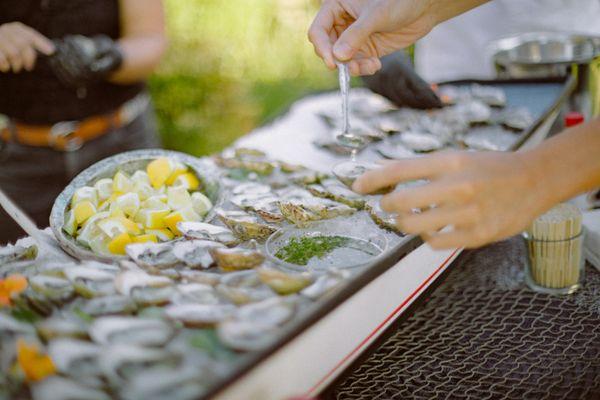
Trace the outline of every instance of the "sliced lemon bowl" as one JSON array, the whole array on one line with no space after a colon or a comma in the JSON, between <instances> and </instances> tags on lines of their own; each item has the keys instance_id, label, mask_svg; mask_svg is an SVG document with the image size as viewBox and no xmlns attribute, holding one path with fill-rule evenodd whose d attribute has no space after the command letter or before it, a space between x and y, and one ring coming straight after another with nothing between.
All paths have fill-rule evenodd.
<instances>
[{"instance_id":1,"label":"sliced lemon bowl","mask_svg":"<svg viewBox=\"0 0 600 400\"><path fill-rule=\"evenodd\" d=\"M176 224L181 221L211 221L214 217L214 211L222 202L218 170L211 160L198 158L183 153L157 149L133 151L119 154L100 161L82 172L65 188L55 201L50 218L50 225L61 247L69 254L79 259L92 259L111 262L124 257L127 244L149 242L164 242L178 239L181 235Z\"/></svg>"}]
</instances>

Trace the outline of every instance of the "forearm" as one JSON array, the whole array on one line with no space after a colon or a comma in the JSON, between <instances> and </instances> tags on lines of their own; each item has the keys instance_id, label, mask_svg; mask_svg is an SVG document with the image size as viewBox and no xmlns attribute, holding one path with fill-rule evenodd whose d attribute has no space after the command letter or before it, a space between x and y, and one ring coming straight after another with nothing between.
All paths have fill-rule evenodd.
<instances>
[{"instance_id":1,"label":"forearm","mask_svg":"<svg viewBox=\"0 0 600 400\"><path fill-rule=\"evenodd\" d=\"M431 0L431 8L435 15L436 24L438 24L463 13L479 6L489 1L490 0Z\"/></svg>"},{"instance_id":2,"label":"forearm","mask_svg":"<svg viewBox=\"0 0 600 400\"><path fill-rule=\"evenodd\" d=\"M127 84L143 80L151 74L159 63L162 56L166 48L166 38L161 34L154 34L135 37L125 37L120 39L118 43L123 54L123 65L109 77L109 81L118 84Z\"/></svg>"},{"instance_id":3,"label":"forearm","mask_svg":"<svg viewBox=\"0 0 600 400\"><path fill-rule=\"evenodd\" d=\"M537 147L522 153L527 161L531 175L532 189L540 192L541 208L547 209L558 203L595 188L600 187L600 119L596 119L588 123L569 129L562 133L549 139Z\"/></svg>"}]
</instances>

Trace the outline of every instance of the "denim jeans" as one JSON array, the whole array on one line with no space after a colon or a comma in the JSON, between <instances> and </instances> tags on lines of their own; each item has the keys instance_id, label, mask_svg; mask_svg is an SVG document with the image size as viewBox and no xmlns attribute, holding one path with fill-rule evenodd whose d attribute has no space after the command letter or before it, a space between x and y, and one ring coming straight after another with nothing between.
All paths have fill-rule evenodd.
<instances>
[{"instance_id":1,"label":"denim jeans","mask_svg":"<svg viewBox=\"0 0 600 400\"><path fill-rule=\"evenodd\" d=\"M12 142L8 143L0 141L0 188L34 220L41 229L49 226L49 215L55 199L69 182L80 172L94 163L112 155L130 150L160 147L153 111L150 107L129 124L109 132L102 136L83 145L82 149L72 152L59 152L51 149L25 146ZM0 206L0 246L14 241L25 234Z\"/></svg>"}]
</instances>

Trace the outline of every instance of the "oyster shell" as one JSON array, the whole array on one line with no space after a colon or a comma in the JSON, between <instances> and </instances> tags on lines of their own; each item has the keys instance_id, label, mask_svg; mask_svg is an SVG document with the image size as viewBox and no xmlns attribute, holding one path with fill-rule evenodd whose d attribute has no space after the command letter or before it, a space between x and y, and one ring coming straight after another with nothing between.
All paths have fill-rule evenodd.
<instances>
[{"instance_id":1,"label":"oyster shell","mask_svg":"<svg viewBox=\"0 0 600 400\"><path fill-rule=\"evenodd\" d=\"M187 239L209 240L222 243L228 246L237 245L239 241L230 229L223 227L201 222L178 222L177 227Z\"/></svg>"},{"instance_id":2,"label":"oyster shell","mask_svg":"<svg viewBox=\"0 0 600 400\"><path fill-rule=\"evenodd\" d=\"M399 141L402 145L411 150L418 153L426 153L442 149L446 144L445 140L433 134L420 130L411 129L400 134L394 139Z\"/></svg>"},{"instance_id":3,"label":"oyster shell","mask_svg":"<svg viewBox=\"0 0 600 400\"><path fill-rule=\"evenodd\" d=\"M17 244L15 245L9 245L4 247L0 247L0 265L2 265L19 261L32 260L36 258L38 254L38 250L37 245L33 244L27 245L23 245Z\"/></svg>"},{"instance_id":4,"label":"oyster shell","mask_svg":"<svg viewBox=\"0 0 600 400\"><path fill-rule=\"evenodd\" d=\"M144 305L151 305L167 303L174 292L173 283L168 277L151 275L144 272L136 271L124 271L115 277L115 286L120 294L128 296L135 300L136 303Z\"/></svg>"},{"instance_id":5,"label":"oyster shell","mask_svg":"<svg viewBox=\"0 0 600 400\"><path fill-rule=\"evenodd\" d=\"M518 136L509 131L497 126L486 126L482 127L477 127L472 129L462 137L462 140L467 147L477 150L500 151L505 151L509 149L516 143Z\"/></svg>"},{"instance_id":6,"label":"oyster shell","mask_svg":"<svg viewBox=\"0 0 600 400\"><path fill-rule=\"evenodd\" d=\"M216 286L217 292L225 298L238 305L250 303L263 300L272 297L276 295L270 288L262 283L256 270L247 270L245 271L233 272L226 275L222 278L222 283Z\"/></svg>"},{"instance_id":7,"label":"oyster shell","mask_svg":"<svg viewBox=\"0 0 600 400\"><path fill-rule=\"evenodd\" d=\"M70 379L59 376L51 376L31 386L31 392L33 400L109 400L112 398L100 389L87 386Z\"/></svg>"},{"instance_id":8,"label":"oyster shell","mask_svg":"<svg viewBox=\"0 0 600 400\"><path fill-rule=\"evenodd\" d=\"M230 169L241 169L253 172L262 175L270 175L275 168L275 164L271 161L261 156L247 155L242 156L227 157L219 156L215 156L214 159L216 164L222 167Z\"/></svg>"},{"instance_id":9,"label":"oyster shell","mask_svg":"<svg viewBox=\"0 0 600 400\"><path fill-rule=\"evenodd\" d=\"M274 291L280 295L286 295L298 292L310 284L314 281L313 277L308 273L298 273L286 272L270 267L262 267L257 269L260 280Z\"/></svg>"},{"instance_id":10,"label":"oyster shell","mask_svg":"<svg viewBox=\"0 0 600 400\"><path fill-rule=\"evenodd\" d=\"M217 213L220 220L230 228L236 236L242 240L259 239L265 239L277 230L276 227L263 223L259 218L242 211L222 211Z\"/></svg>"},{"instance_id":11,"label":"oyster shell","mask_svg":"<svg viewBox=\"0 0 600 400\"><path fill-rule=\"evenodd\" d=\"M214 286L219 283L221 279L221 275L217 273L213 272L209 272L194 270L181 270L180 273L181 277L184 281Z\"/></svg>"},{"instance_id":12,"label":"oyster shell","mask_svg":"<svg viewBox=\"0 0 600 400\"><path fill-rule=\"evenodd\" d=\"M162 346L173 336L174 330L172 326L165 321L154 318L148 318L117 316L105 316L97 319L93 322L89 330L90 336L94 342L104 345L113 344L121 344L151 346Z\"/></svg>"},{"instance_id":13,"label":"oyster shell","mask_svg":"<svg viewBox=\"0 0 600 400\"><path fill-rule=\"evenodd\" d=\"M524 108L517 108L513 109L505 110L502 114L500 122L502 123L502 125L509 129L517 131L522 131L532 126L535 121L528 109Z\"/></svg>"},{"instance_id":14,"label":"oyster shell","mask_svg":"<svg viewBox=\"0 0 600 400\"><path fill-rule=\"evenodd\" d=\"M200 398L205 391L206 382L203 382L203 377L207 371L199 370L193 366L184 365L177 368L173 368L162 366L141 370L138 374L134 375L122 389L120 393L123 400L160 400L164 399L183 400L194 400Z\"/></svg>"},{"instance_id":15,"label":"oyster shell","mask_svg":"<svg viewBox=\"0 0 600 400\"><path fill-rule=\"evenodd\" d=\"M485 124L490 122L492 114L491 110L489 106L483 102L479 100L470 100L461 102L450 108L454 114L459 116L463 118L467 121L472 125L481 124Z\"/></svg>"},{"instance_id":16,"label":"oyster shell","mask_svg":"<svg viewBox=\"0 0 600 400\"><path fill-rule=\"evenodd\" d=\"M310 193L317 197L329 199L349 206L350 207L360 210L365 207L366 201L364 197L342 185L338 180L330 179L322 181L319 186L319 184L310 185L306 188L310 191Z\"/></svg>"},{"instance_id":17,"label":"oyster shell","mask_svg":"<svg viewBox=\"0 0 600 400\"><path fill-rule=\"evenodd\" d=\"M271 187L265 184L254 182L245 182L237 185L232 189L232 193L234 196L239 195L265 195L271 193Z\"/></svg>"},{"instance_id":18,"label":"oyster shell","mask_svg":"<svg viewBox=\"0 0 600 400\"><path fill-rule=\"evenodd\" d=\"M208 268L215 263L210 252L211 249L218 248L226 248L223 244L217 242L205 240L193 240L189 241L182 241L173 245L173 253L177 259L192 268Z\"/></svg>"},{"instance_id":19,"label":"oyster shell","mask_svg":"<svg viewBox=\"0 0 600 400\"><path fill-rule=\"evenodd\" d=\"M48 345L48 354L51 358L60 373L71 376L76 377L95 376L100 374L100 370L98 364L98 358L101 353L101 347L93 343L86 341L64 338L58 338L50 341Z\"/></svg>"},{"instance_id":20,"label":"oyster shell","mask_svg":"<svg viewBox=\"0 0 600 400\"><path fill-rule=\"evenodd\" d=\"M236 311L236 306L229 304L193 304L176 304L165 307L165 312L167 316L175 320L180 321L187 326L196 327L205 327L214 325L231 316Z\"/></svg>"},{"instance_id":21,"label":"oyster shell","mask_svg":"<svg viewBox=\"0 0 600 400\"><path fill-rule=\"evenodd\" d=\"M173 253L173 243L153 243L149 242L145 243L131 244L126 247L126 253L134 262L142 267L153 268L168 268L178 263L178 260Z\"/></svg>"},{"instance_id":22,"label":"oyster shell","mask_svg":"<svg viewBox=\"0 0 600 400\"><path fill-rule=\"evenodd\" d=\"M265 256L259 251L255 249L248 249L237 247L239 248L214 248L210 249L210 253L217 264L222 270L227 272L254 268L262 264L265 258Z\"/></svg>"},{"instance_id":23,"label":"oyster shell","mask_svg":"<svg viewBox=\"0 0 600 400\"><path fill-rule=\"evenodd\" d=\"M129 296L119 295L108 296L100 297L88 300L79 307L81 311L89 315L94 316L117 314L130 314L137 310L136 303Z\"/></svg>"},{"instance_id":24,"label":"oyster shell","mask_svg":"<svg viewBox=\"0 0 600 400\"><path fill-rule=\"evenodd\" d=\"M472 97L485 103L493 107L505 107L507 100L506 95L503 89L494 86L475 84L470 85L470 93Z\"/></svg>"},{"instance_id":25,"label":"oyster shell","mask_svg":"<svg viewBox=\"0 0 600 400\"><path fill-rule=\"evenodd\" d=\"M86 338L88 335L88 325L80 319L73 316L65 316L55 315L55 316L48 318L37 323L36 326L37 331L40 337L47 341L56 338L64 337L77 338Z\"/></svg>"},{"instance_id":26,"label":"oyster shell","mask_svg":"<svg viewBox=\"0 0 600 400\"><path fill-rule=\"evenodd\" d=\"M65 301L72 297L74 293L74 289L73 286L69 280L53 276L37 275L29 278L29 284L33 290L49 300L56 301Z\"/></svg>"},{"instance_id":27,"label":"oyster shell","mask_svg":"<svg viewBox=\"0 0 600 400\"><path fill-rule=\"evenodd\" d=\"M378 226L382 228L390 231L395 232L403 236L405 236L398 227L394 215L393 215L382 210L379 197L375 197L368 200L365 208L368 212L371 218Z\"/></svg>"},{"instance_id":28,"label":"oyster shell","mask_svg":"<svg viewBox=\"0 0 600 400\"><path fill-rule=\"evenodd\" d=\"M214 304L218 304L220 300L213 286L207 284L197 283L185 283L177 286L176 291L171 300L171 303L176 304L187 304L191 303L200 304L206 304L210 305Z\"/></svg>"},{"instance_id":29,"label":"oyster shell","mask_svg":"<svg viewBox=\"0 0 600 400\"><path fill-rule=\"evenodd\" d=\"M113 294L116 292L113 281L116 274L100 269L91 268L88 266L80 266L66 269L64 272L66 277L72 284L76 292L81 296L88 298L103 296Z\"/></svg>"},{"instance_id":30,"label":"oyster shell","mask_svg":"<svg viewBox=\"0 0 600 400\"><path fill-rule=\"evenodd\" d=\"M321 297L335 289L339 285L350 277L350 272L345 270L328 270L325 274L318 277L314 283L304 289L300 293L301 295L315 301Z\"/></svg>"},{"instance_id":31,"label":"oyster shell","mask_svg":"<svg viewBox=\"0 0 600 400\"><path fill-rule=\"evenodd\" d=\"M281 212L287 220L299 227L305 227L312 221L316 221L334 218L340 216L346 216L351 215L357 211L353 208L327 199L313 198L309 199L290 201L280 201L279 205Z\"/></svg>"}]
</instances>

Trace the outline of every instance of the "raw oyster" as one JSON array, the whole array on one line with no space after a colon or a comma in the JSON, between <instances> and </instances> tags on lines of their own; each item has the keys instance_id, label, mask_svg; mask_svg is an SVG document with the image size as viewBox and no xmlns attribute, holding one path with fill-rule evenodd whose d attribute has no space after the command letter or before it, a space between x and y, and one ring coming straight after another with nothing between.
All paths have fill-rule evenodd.
<instances>
[{"instance_id":1,"label":"raw oyster","mask_svg":"<svg viewBox=\"0 0 600 400\"><path fill-rule=\"evenodd\" d=\"M172 252L173 248L172 243L154 243L149 242L145 243L131 244L126 247L126 254L137 264L143 267L154 268L168 268L178 263L178 260Z\"/></svg>"},{"instance_id":2,"label":"raw oyster","mask_svg":"<svg viewBox=\"0 0 600 400\"><path fill-rule=\"evenodd\" d=\"M116 291L113 282L115 275L116 274L99 269L91 268L88 266L81 266L70 268L65 270L65 274L68 280L72 283L75 290L78 294L84 297L89 298L114 294Z\"/></svg>"},{"instance_id":3,"label":"raw oyster","mask_svg":"<svg viewBox=\"0 0 600 400\"><path fill-rule=\"evenodd\" d=\"M397 140L408 149L418 153L425 153L438 150L444 147L446 143L443 139L433 134L420 130L411 129L398 135Z\"/></svg>"},{"instance_id":4,"label":"raw oyster","mask_svg":"<svg viewBox=\"0 0 600 400\"><path fill-rule=\"evenodd\" d=\"M416 156L416 152L409 149L401 143L389 139L379 143L375 146L375 150L383 157L387 159L392 159L394 160L407 158L411 158Z\"/></svg>"},{"instance_id":5,"label":"raw oyster","mask_svg":"<svg viewBox=\"0 0 600 400\"><path fill-rule=\"evenodd\" d=\"M295 304L293 298L276 297L256 303L250 304L240 307L232 318L221 323L218 327L218 333L219 337L224 344L236 350L245 351L255 351L263 348L271 342L277 333L277 328L293 317L295 310Z\"/></svg>"},{"instance_id":6,"label":"raw oyster","mask_svg":"<svg viewBox=\"0 0 600 400\"><path fill-rule=\"evenodd\" d=\"M286 295L298 292L313 282L313 277L308 273L302 273L286 272L270 267L262 267L257 269L260 280L267 285L273 290L280 295Z\"/></svg>"},{"instance_id":7,"label":"raw oyster","mask_svg":"<svg viewBox=\"0 0 600 400\"><path fill-rule=\"evenodd\" d=\"M375 197L368 200L365 208L368 212L373 221L380 227L399 234L404 235L399 229L397 225L395 216L382 210L379 197Z\"/></svg>"},{"instance_id":8,"label":"raw oyster","mask_svg":"<svg viewBox=\"0 0 600 400\"><path fill-rule=\"evenodd\" d=\"M180 273L181 277L184 281L205 284L213 286L219 283L221 279L221 275L217 273L213 272L209 272L194 270L181 270Z\"/></svg>"},{"instance_id":9,"label":"raw oyster","mask_svg":"<svg viewBox=\"0 0 600 400\"><path fill-rule=\"evenodd\" d=\"M211 255L210 250L216 248L227 248L222 244L217 242L205 240L193 240L189 241L182 241L173 245L173 253L176 258L191 268L208 268L215 263Z\"/></svg>"},{"instance_id":10,"label":"raw oyster","mask_svg":"<svg viewBox=\"0 0 600 400\"><path fill-rule=\"evenodd\" d=\"M141 370L138 374L134 375L122 389L120 393L123 400L160 400L164 399L181 400L194 400L200 398L205 389L206 382L203 382L203 377L207 371L199 370L193 366L183 365L177 368L161 366Z\"/></svg>"},{"instance_id":11,"label":"raw oyster","mask_svg":"<svg viewBox=\"0 0 600 400\"><path fill-rule=\"evenodd\" d=\"M0 312L0 339L5 340L3 339L19 335L31 335L35 333L34 328L30 325L26 323L20 321L11 316L5 314Z\"/></svg>"},{"instance_id":12,"label":"raw oyster","mask_svg":"<svg viewBox=\"0 0 600 400\"><path fill-rule=\"evenodd\" d=\"M501 120L502 125L509 129L517 131L522 131L532 126L535 121L528 109L524 108L518 108L506 110L502 113Z\"/></svg>"},{"instance_id":13,"label":"raw oyster","mask_svg":"<svg viewBox=\"0 0 600 400\"><path fill-rule=\"evenodd\" d=\"M115 285L119 293L131 297L136 303L144 305L155 305L167 303L174 292L173 283L168 277L151 275L144 272L132 271L124 271L115 278Z\"/></svg>"},{"instance_id":14,"label":"raw oyster","mask_svg":"<svg viewBox=\"0 0 600 400\"><path fill-rule=\"evenodd\" d=\"M48 347L48 354L51 358L56 366L58 371L65 375L76 377L94 376L99 375L100 371L98 364L98 358L101 353L101 347L91 342L65 338L58 338L49 342Z\"/></svg>"},{"instance_id":15,"label":"raw oyster","mask_svg":"<svg viewBox=\"0 0 600 400\"><path fill-rule=\"evenodd\" d=\"M88 315L95 316L115 314L129 314L134 312L137 308L136 304L129 296L121 295L110 295L91 299L79 306L80 310Z\"/></svg>"},{"instance_id":16,"label":"raw oyster","mask_svg":"<svg viewBox=\"0 0 600 400\"><path fill-rule=\"evenodd\" d=\"M176 291L171 299L171 303L176 304L186 304L190 303L211 305L218 304L220 300L213 286L207 284L197 283L187 283L185 284L181 284L177 286Z\"/></svg>"},{"instance_id":17,"label":"raw oyster","mask_svg":"<svg viewBox=\"0 0 600 400\"><path fill-rule=\"evenodd\" d=\"M473 125L480 124L485 124L490 122L492 114L490 107L486 104L481 101L477 100L470 100L463 102L459 103L451 108L455 114L461 116L471 124Z\"/></svg>"},{"instance_id":18,"label":"raw oyster","mask_svg":"<svg viewBox=\"0 0 600 400\"><path fill-rule=\"evenodd\" d=\"M38 275L30 278L29 280L29 284L33 290L49 300L56 301L65 301L72 297L74 293L74 289L69 280L53 276Z\"/></svg>"},{"instance_id":19,"label":"raw oyster","mask_svg":"<svg viewBox=\"0 0 600 400\"><path fill-rule=\"evenodd\" d=\"M277 230L277 228L262 222L259 218L242 211L222 211L217 214L223 223L224 223L232 230L234 234L242 240L259 239L265 239Z\"/></svg>"},{"instance_id":20,"label":"raw oyster","mask_svg":"<svg viewBox=\"0 0 600 400\"><path fill-rule=\"evenodd\" d=\"M299 227L305 227L312 221L316 221L334 218L340 216L346 216L351 215L356 211L354 208L327 199L313 198L309 199L289 201L283 201L279 202L279 206L282 213L287 220Z\"/></svg>"},{"instance_id":21,"label":"raw oyster","mask_svg":"<svg viewBox=\"0 0 600 400\"><path fill-rule=\"evenodd\" d=\"M16 245L9 245L5 247L0 247L0 265L2 265L14 262L26 260L32 260L36 258L38 254L38 250L37 245L31 244L26 246L18 244Z\"/></svg>"},{"instance_id":22,"label":"raw oyster","mask_svg":"<svg viewBox=\"0 0 600 400\"><path fill-rule=\"evenodd\" d=\"M515 144L518 136L509 131L497 126L485 126L471 129L467 134L462 137L462 140L467 147L477 150L500 151L505 151L511 148L511 146Z\"/></svg>"},{"instance_id":23,"label":"raw oyster","mask_svg":"<svg viewBox=\"0 0 600 400\"><path fill-rule=\"evenodd\" d=\"M177 227L187 239L209 240L222 243L228 246L237 245L239 241L230 229L223 227L201 222L178 222Z\"/></svg>"},{"instance_id":24,"label":"raw oyster","mask_svg":"<svg viewBox=\"0 0 600 400\"><path fill-rule=\"evenodd\" d=\"M234 271L246 269L251 269L260 265L261 265L265 258L263 254L255 248L249 249L239 247L237 248L211 248L210 252L217 265L224 271Z\"/></svg>"},{"instance_id":25,"label":"raw oyster","mask_svg":"<svg viewBox=\"0 0 600 400\"><path fill-rule=\"evenodd\" d=\"M75 263L49 262L48 263L44 263L36 267L36 273L40 275L54 276L61 278L66 278L65 271L72 268L80 266Z\"/></svg>"},{"instance_id":26,"label":"raw oyster","mask_svg":"<svg viewBox=\"0 0 600 400\"><path fill-rule=\"evenodd\" d=\"M309 185L307 188L314 196L333 200L359 210L364 208L366 202L364 197L342 185L338 180L330 179L322 181L320 184Z\"/></svg>"},{"instance_id":27,"label":"raw oyster","mask_svg":"<svg viewBox=\"0 0 600 400\"><path fill-rule=\"evenodd\" d=\"M149 367L159 365L174 366L178 364L180 360L179 356L163 349L151 348L128 344L118 344L104 347L98 361L99 366L103 374L114 387L119 387L124 384L141 371Z\"/></svg>"},{"instance_id":28,"label":"raw oyster","mask_svg":"<svg viewBox=\"0 0 600 400\"><path fill-rule=\"evenodd\" d=\"M473 84L470 88L470 93L472 97L478 100L482 101L490 106L495 107L504 107L507 101L505 92L501 88L487 85Z\"/></svg>"},{"instance_id":29,"label":"raw oyster","mask_svg":"<svg viewBox=\"0 0 600 400\"><path fill-rule=\"evenodd\" d=\"M323 275L317 278L313 284L307 287L300 292L301 295L315 301L334 289L350 276L350 272L346 270L332 270L334 269L328 271Z\"/></svg>"},{"instance_id":30,"label":"raw oyster","mask_svg":"<svg viewBox=\"0 0 600 400\"><path fill-rule=\"evenodd\" d=\"M275 166L273 162L261 156L249 155L244 155L242 156L225 157L223 156L215 156L214 159L217 165L230 169L241 169L253 172L262 175L268 175L272 173L275 168Z\"/></svg>"},{"instance_id":31,"label":"raw oyster","mask_svg":"<svg viewBox=\"0 0 600 400\"><path fill-rule=\"evenodd\" d=\"M88 327L86 323L80 319L73 316L62 316L57 315L43 320L36 324L37 331L40 337L47 341L54 338L66 337L77 338L86 338L88 335Z\"/></svg>"},{"instance_id":32,"label":"raw oyster","mask_svg":"<svg viewBox=\"0 0 600 400\"><path fill-rule=\"evenodd\" d=\"M32 399L37 400L111 400L110 396L100 389L87 386L70 379L58 376L51 376L31 386Z\"/></svg>"},{"instance_id":33,"label":"raw oyster","mask_svg":"<svg viewBox=\"0 0 600 400\"><path fill-rule=\"evenodd\" d=\"M234 196L239 195L261 195L270 194L271 190L270 186L261 183L253 182L246 182L237 185L232 189L232 193Z\"/></svg>"},{"instance_id":34,"label":"raw oyster","mask_svg":"<svg viewBox=\"0 0 600 400\"><path fill-rule=\"evenodd\" d=\"M216 286L217 292L230 301L239 305L263 300L272 297L276 295L269 287L263 284L255 270L245 270L247 271L232 272L223 277L222 283Z\"/></svg>"},{"instance_id":35,"label":"raw oyster","mask_svg":"<svg viewBox=\"0 0 600 400\"><path fill-rule=\"evenodd\" d=\"M180 321L187 326L196 327L205 327L214 325L231 316L236 311L236 306L229 304L176 304L165 307L165 312L167 316L175 320Z\"/></svg>"},{"instance_id":36,"label":"raw oyster","mask_svg":"<svg viewBox=\"0 0 600 400\"><path fill-rule=\"evenodd\" d=\"M159 319L151 318L130 317L118 316L107 316L96 319L92 324L89 330L90 337L97 343L102 345L113 344L131 344L147 346L162 346L174 335L174 328L167 322Z\"/></svg>"}]
</instances>

